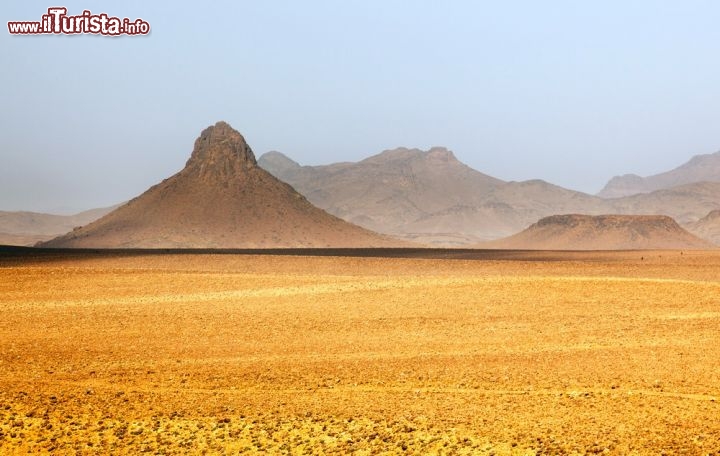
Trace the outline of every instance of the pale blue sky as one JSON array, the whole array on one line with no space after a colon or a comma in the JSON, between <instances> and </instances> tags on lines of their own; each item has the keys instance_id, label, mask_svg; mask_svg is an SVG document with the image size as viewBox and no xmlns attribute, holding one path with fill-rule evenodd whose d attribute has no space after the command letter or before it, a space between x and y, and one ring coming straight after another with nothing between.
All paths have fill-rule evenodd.
<instances>
[{"instance_id":1,"label":"pale blue sky","mask_svg":"<svg viewBox=\"0 0 720 456\"><path fill-rule=\"evenodd\" d=\"M9 36L7 20L38 20L52 3L33 1L4 1L0 8L3 30L0 34L0 210L69 211L108 205L131 198L182 168L201 129L222 118L243 133L257 155L278 149L304 165L361 159L389 148L447 146L460 160L481 171L506 180L543 179L569 188L596 193L612 175L630 172L647 175L675 167L695 155L720 150L720 1L384 1L168 2L64 2L71 15L83 10L149 21L153 31L148 37L54 36Z\"/></svg>"}]
</instances>

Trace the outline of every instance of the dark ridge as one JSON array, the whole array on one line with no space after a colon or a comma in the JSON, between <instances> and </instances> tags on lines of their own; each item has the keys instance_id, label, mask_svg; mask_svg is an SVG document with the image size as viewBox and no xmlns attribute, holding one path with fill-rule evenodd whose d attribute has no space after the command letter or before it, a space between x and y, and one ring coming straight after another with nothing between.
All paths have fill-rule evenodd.
<instances>
[{"instance_id":1,"label":"dark ridge","mask_svg":"<svg viewBox=\"0 0 720 456\"><path fill-rule=\"evenodd\" d=\"M283 248L261 249L177 249L169 248L139 249L59 248L0 246L0 261L4 259L29 260L44 260L82 258L127 257L162 255L254 255L287 256L338 257L427 259L446 259L490 261L500 260L513 261L568 261L568 254L572 255L572 260L584 260L591 261L598 260L597 253L637 252L646 256L653 250L597 250L593 251L583 250L535 250L436 248Z\"/></svg>"}]
</instances>

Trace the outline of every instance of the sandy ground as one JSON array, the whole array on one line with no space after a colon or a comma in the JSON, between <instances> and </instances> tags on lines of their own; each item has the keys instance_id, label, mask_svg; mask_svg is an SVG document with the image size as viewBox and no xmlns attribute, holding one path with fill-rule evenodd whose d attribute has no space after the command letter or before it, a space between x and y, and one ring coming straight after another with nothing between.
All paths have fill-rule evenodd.
<instances>
[{"instance_id":1,"label":"sandy ground","mask_svg":"<svg viewBox=\"0 0 720 456\"><path fill-rule=\"evenodd\" d=\"M654 454L720 454L720 252L541 253L484 255L479 259L370 258L194 254L0 256L0 453L163 454L187 453L380 454L556 454L571 453Z\"/></svg>"}]
</instances>

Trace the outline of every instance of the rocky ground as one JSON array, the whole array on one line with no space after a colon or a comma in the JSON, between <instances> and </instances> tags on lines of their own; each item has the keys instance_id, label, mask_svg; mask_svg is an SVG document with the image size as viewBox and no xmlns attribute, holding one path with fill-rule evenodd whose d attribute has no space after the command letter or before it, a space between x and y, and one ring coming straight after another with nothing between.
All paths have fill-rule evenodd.
<instances>
[{"instance_id":1,"label":"rocky ground","mask_svg":"<svg viewBox=\"0 0 720 456\"><path fill-rule=\"evenodd\" d=\"M717 454L720 449L720 374L717 329L720 318L720 254L708 252L555 253L470 260L226 255L104 255L88 254L0 258L0 341L0 452L7 454L129 454L238 453L325 454Z\"/></svg>"}]
</instances>

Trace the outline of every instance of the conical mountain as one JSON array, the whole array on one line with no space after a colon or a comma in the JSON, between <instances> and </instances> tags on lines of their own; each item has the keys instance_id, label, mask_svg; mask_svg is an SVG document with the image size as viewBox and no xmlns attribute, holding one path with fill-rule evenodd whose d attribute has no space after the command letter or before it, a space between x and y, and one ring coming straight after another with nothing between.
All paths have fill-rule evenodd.
<instances>
[{"instance_id":1,"label":"conical mountain","mask_svg":"<svg viewBox=\"0 0 720 456\"><path fill-rule=\"evenodd\" d=\"M223 121L204 130L196 141L191 156L183 170L149 189L145 192L97 221L40 245L44 247L143 248L265 248L288 247L376 247L397 246L405 243L372 232L339 219L314 206L292 188L257 166L255 156L242 135Z\"/></svg>"}]
</instances>

